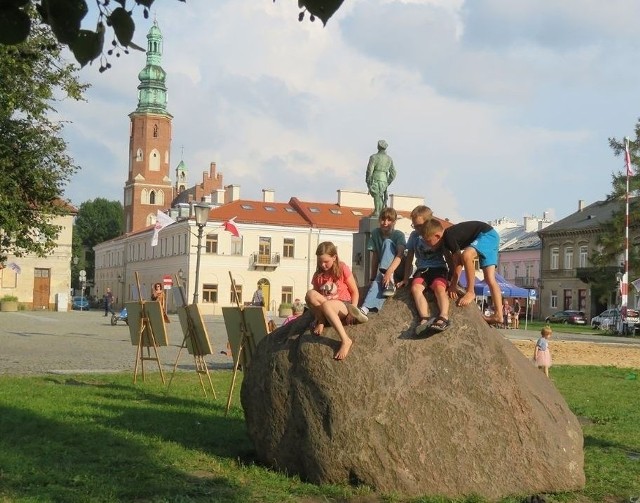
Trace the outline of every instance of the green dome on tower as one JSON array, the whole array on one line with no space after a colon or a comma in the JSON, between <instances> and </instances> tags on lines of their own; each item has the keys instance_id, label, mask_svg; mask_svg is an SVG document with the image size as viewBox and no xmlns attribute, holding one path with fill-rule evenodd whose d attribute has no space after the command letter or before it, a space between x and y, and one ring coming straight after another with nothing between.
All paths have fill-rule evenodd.
<instances>
[{"instance_id":1,"label":"green dome on tower","mask_svg":"<svg viewBox=\"0 0 640 503\"><path fill-rule=\"evenodd\" d=\"M166 78L166 73L161 66L162 44L162 35L156 20L147 35L148 44L147 51L147 63L138 76L140 83L138 87L139 93L139 100L136 112L149 112L167 114L167 90L165 82Z\"/></svg>"}]
</instances>

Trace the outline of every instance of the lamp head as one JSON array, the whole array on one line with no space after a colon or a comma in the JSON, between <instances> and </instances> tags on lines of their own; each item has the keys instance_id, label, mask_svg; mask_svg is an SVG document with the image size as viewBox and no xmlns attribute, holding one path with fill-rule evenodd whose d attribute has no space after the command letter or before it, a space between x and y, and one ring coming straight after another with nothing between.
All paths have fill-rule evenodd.
<instances>
[{"instance_id":1,"label":"lamp head","mask_svg":"<svg viewBox=\"0 0 640 503\"><path fill-rule=\"evenodd\" d=\"M194 208L194 214L197 226L203 226L207 224L210 208L208 205L200 204L195 204L193 208Z\"/></svg>"}]
</instances>

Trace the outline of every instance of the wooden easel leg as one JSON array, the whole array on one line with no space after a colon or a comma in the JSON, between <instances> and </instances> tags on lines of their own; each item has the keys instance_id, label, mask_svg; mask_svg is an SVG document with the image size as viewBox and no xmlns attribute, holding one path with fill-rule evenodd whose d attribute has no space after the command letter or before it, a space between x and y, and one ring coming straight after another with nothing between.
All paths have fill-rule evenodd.
<instances>
[{"instance_id":1,"label":"wooden easel leg","mask_svg":"<svg viewBox=\"0 0 640 503\"><path fill-rule=\"evenodd\" d=\"M241 357L244 345L244 334L239 345L238 353L238 357L234 365L234 369L232 378L232 382L230 387L229 394L226 406L225 413L225 417L227 416L229 411L235 384L239 364L241 360Z\"/></svg>"},{"instance_id":2,"label":"wooden easel leg","mask_svg":"<svg viewBox=\"0 0 640 503\"><path fill-rule=\"evenodd\" d=\"M181 354L182 349L186 347L186 335L183 339L182 344L179 349L174 365L171 376L169 382L167 392L168 392L171 386L172 381L177 369L178 362Z\"/></svg>"},{"instance_id":3,"label":"wooden easel leg","mask_svg":"<svg viewBox=\"0 0 640 503\"><path fill-rule=\"evenodd\" d=\"M206 398L207 393L202 375L206 373L214 399L217 399L217 397L212 381L206 361L202 355L195 355L194 358L196 366L196 370L198 374L202 388Z\"/></svg>"},{"instance_id":4,"label":"wooden easel leg","mask_svg":"<svg viewBox=\"0 0 640 503\"><path fill-rule=\"evenodd\" d=\"M136 359L134 367L134 372L133 383L136 384L137 378L138 366L139 362L142 362L142 339L140 338L137 346L136 355Z\"/></svg>"}]
</instances>

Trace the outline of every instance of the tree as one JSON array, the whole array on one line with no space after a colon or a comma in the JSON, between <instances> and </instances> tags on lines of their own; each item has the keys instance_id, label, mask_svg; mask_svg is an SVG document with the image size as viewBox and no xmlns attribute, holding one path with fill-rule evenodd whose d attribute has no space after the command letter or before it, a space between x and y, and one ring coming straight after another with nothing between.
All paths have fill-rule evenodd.
<instances>
[{"instance_id":1,"label":"tree","mask_svg":"<svg viewBox=\"0 0 640 503\"><path fill-rule=\"evenodd\" d=\"M14 45L0 45L0 67L2 71L0 82L0 263L4 262L8 253L20 256L31 253L41 256L47 255L56 245L60 227L51 223L52 217L69 213L69 208L62 199L64 188L78 168L66 152L66 144L61 137L63 124L51 120L48 115L54 110L55 96L62 94L68 98L80 100L87 86L78 82L75 67L64 63L60 56L60 50L48 28L35 26L26 42Z\"/></svg>"},{"instance_id":2,"label":"tree","mask_svg":"<svg viewBox=\"0 0 640 503\"><path fill-rule=\"evenodd\" d=\"M122 205L119 201L109 201L103 198L97 198L91 201L83 202L80 206L74 228L74 246L80 246L80 249L74 249L74 255L79 257L78 269L85 268L88 278L94 278L95 264L95 258L93 246L121 235L124 231L124 213Z\"/></svg>"},{"instance_id":3,"label":"tree","mask_svg":"<svg viewBox=\"0 0 640 503\"><path fill-rule=\"evenodd\" d=\"M593 253L591 260L592 264L602 272L596 283L604 293L610 290L609 286L614 280L610 270L622 270L621 257L624 257L625 245L626 194L627 184L626 161L624 168L612 174L612 190L607 196L607 200L616 200L620 201L618 208L612 214L610 222L601 228L601 233L598 239L599 250ZM635 127L635 140L629 142L630 161L632 174L629 180L629 280L638 277L640 273L640 247L635 240L640 234L640 199L637 195L640 188L640 178L637 166L640 159L640 120ZM624 140L609 137L609 144L615 155L624 158L626 157Z\"/></svg>"},{"instance_id":4,"label":"tree","mask_svg":"<svg viewBox=\"0 0 640 503\"><path fill-rule=\"evenodd\" d=\"M155 0L133 0L129 2L131 8L127 10L127 0L101 0L96 0L98 11L95 30L81 29L81 23L88 12L86 0L3 0L0 10L0 44L14 44L24 42L34 27L28 12L34 5L40 17L39 22L50 26L58 42L69 47L77 61L83 66L100 57L100 72L112 67L107 58L113 55L119 56L121 51L127 54L129 48L144 50L132 42L136 24L133 19L133 9L141 6L144 19L149 17L149 9ZM330 17L339 9L344 0L297 0L301 11L298 18L301 22L308 11L310 21L314 21L317 16L325 25ZM111 47L104 53L105 36L112 36ZM113 4L119 5L112 9ZM183 2L187 0L177 0Z\"/></svg>"}]
</instances>

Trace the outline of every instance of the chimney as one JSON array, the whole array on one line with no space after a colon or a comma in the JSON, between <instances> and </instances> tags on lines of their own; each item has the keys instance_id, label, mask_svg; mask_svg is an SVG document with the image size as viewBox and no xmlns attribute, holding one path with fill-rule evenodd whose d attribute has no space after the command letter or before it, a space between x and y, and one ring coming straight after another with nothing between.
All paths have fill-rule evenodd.
<instances>
[{"instance_id":1,"label":"chimney","mask_svg":"<svg viewBox=\"0 0 640 503\"><path fill-rule=\"evenodd\" d=\"M271 203L275 202L275 191L272 189L262 189L263 195L263 202L266 203Z\"/></svg>"},{"instance_id":2,"label":"chimney","mask_svg":"<svg viewBox=\"0 0 640 503\"><path fill-rule=\"evenodd\" d=\"M223 189L216 189L216 190L212 192L212 203L215 205L223 205L225 201L225 190Z\"/></svg>"},{"instance_id":3,"label":"chimney","mask_svg":"<svg viewBox=\"0 0 640 503\"><path fill-rule=\"evenodd\" d=\"M578 203L578 211L580 212L584 210L585 205L585 201L583 200L579 200Z\"/></svg>"},{"instance_id":4,"label":"chimney","mask_svg":"<svg viewBox=\"0 0 640 503\"><path fill-rule=\"evenodd\" d=\"M225 201L230 202L232 202L240 199L240 186L238 185L229 185L225 187Z\"/></svg>"}]
</instances>

